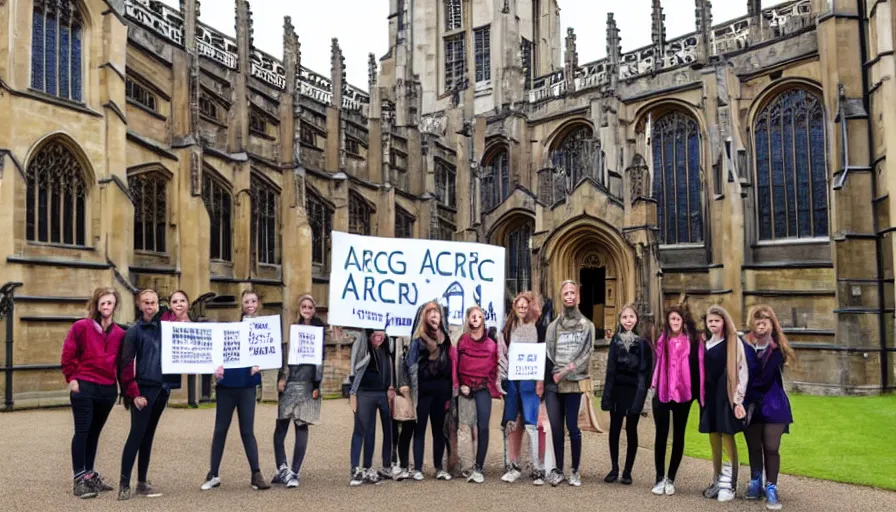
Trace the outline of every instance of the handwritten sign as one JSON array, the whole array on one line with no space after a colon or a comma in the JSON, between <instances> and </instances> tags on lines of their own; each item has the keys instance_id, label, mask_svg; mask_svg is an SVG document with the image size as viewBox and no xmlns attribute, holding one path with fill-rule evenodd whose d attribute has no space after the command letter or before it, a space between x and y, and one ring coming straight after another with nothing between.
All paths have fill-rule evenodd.
<instances>
[{"instance_id":1,"label":"handwritten sign","mask_svg":"<svg viewBox=\"0 0 896 512\"><path fill-rule=\"evenodd\" d=\"M508 376L509 380L542 380L544 376L546 360L545 343L511 343L508 352Z\"/></svg>"},{"instance_id":2,"label":"handwritten sign","mask_svg":"<svg viewBox=\"0 0 896 512\"><path fill-rule=\"evenodd\" d=\"M224 362L224 349L225 331L234 324L220 323L196 323L162 322L161 358L163 374L211 374ZM240 339L246 337L248 331L237 333Z\"/></svg>"},{"instance_id":3,"label":"handwritten sign","mask_svg":"<svg viewBox=\"0 0 896 512\"><path fill-rule=\"evenodd\" d=\"M290 339L288 361L288 365L300 365L304 364L319 365L323 364L323 344L324 338L323 327L302 325L292 325L290 329Z\"/></svg>"},{"instance_id":4,"label":"handwritten sign","mask_svg":"<svg viewBox=\"0 0 896 512\"><path fill-rule=\"evenodd\" d=\"M269 316L246 319L244 323L248 324L248 335L244 354L240 362L240 367L258 366L262 369L269 369L280 368L282 364L282 345L281 320L279 316L274 315Z\"/></svg>"},{"instance_id":5,"label":"handwritten sign","mask_svg":"<svg viewBox=\"0 0 896 512\"><path fill-rule=\"evenodd\" d=\"M449 318L445 319L450 325L462 325L465 309L477 303L486 313L486 326L502 328L504 315L505 248L475 243L404 239L399 244L393 239L355 235L334 231L332 235L332 256L329 293L329 320L331 324L348 327L383 329L391 336L410 336L417 308L423 303L435 299L449 309Z\"/></svg>"}]
</instances>

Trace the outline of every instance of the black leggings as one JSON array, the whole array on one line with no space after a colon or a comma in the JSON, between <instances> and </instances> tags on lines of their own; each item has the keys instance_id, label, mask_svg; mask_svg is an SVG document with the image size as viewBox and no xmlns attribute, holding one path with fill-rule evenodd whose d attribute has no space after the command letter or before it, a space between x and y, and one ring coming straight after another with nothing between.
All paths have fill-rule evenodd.
<instances>
[{"instance_id":1,"label":"black leggings","mask_svg":"<svg viewBox=\"0 0 896 512\"><path fill-rule=\"evenodd\" d=\"M667 403L662 403L655 396L652 403L655 426L655 457L656 479L657 483L667 475L670 481L674 481L683 456L685 440L685 432L692 401L681 403L671 401ZM670 417L671 415L673 433L671 457L669 463L668 474L665 470L665 458L670 426Z\"/></svg>"},{"instance_id":2,"label":"black leggings","mask_svg":"<svg viewBox=\"0 0 896 512\"><path fill-rule=\"evenodd\" d=\"M609 446L612 469L618 471L619 446L621 433L624 419L627 441L627 447L625 464L623 471L623 476L630 476L638 449L638 425L641 414L631 414L627 415L622 412L610 411L611 420L609 438Z\"/></svg>"},{"instance_id":3,"label":"black leggings","mask_svg":"<svg viewBox=\"0 0 896 512\"><path fill-rule=\"evenodd\" d=\"M232 421L234 409L236 409L237 413L241 438L250 468L253 473L259 471L258 449L256 439L254 435L254 422L256 402L256 388L254 387L238 388L217 387L216 392L217 397L216 412L216 418L211 450L211 461L210 474L218 476L228 431Z\"/></svg>"},{"instance_id":4,"label":"black leggings","mask_svg":"<svg viewBox=\"0 0 896 512\"><path fill-rule=\"evenodd\" d=\"M382 463L385 468L391 465L392 430L391 425L391 414L386 391L359 391L356 395L356 411L354 415L354 427L350 449L350 459L352 469L360 467L363 447L363 468L370 469L372 465L376 433L376 415L379 410L383 433L382 458Z\"/></svg>"},{"instance_id":5,"label":"black leggings","mask_svg":"<svg viewBox=\"0 0 896 512\"><path fill-rule=\"evenodd\" d=\"M160 388L144 388L141 395L147 400L147 404L141 411L134 404L130 404L131 428L122 453L122 466L120 478L120 486L129 487L134 463L139 453L138 468L138 482L146 482L154 437L160 418L167 404L170 391Z\"/></svg>"},{"instance_id":6,"label":"black leggings","mask_svg":"<svg viewBox=\"0 0 896 512\"><path fill-rule=\"evenodd\" d=\"M100 434L115 403L117 396L117 387L113 385L103 385L81 380L79 384L79 393L70 393L71 408L74 422L74 434L72 438L71 449L73 473L75 479L94 471L94 465Z\"/></svg>"},{"instance_id":7,"label":"black leggings","mask_svg":"<svg viewBox=\"0 0 896 512\"><path fill-rule=\"evenodd\" d=\"M446 439L444 431L447 404L451 397L451 388L450 384L442 389L430 393L420 392L418 396L417 413L417 422L414 434L414 450L415 470L422 471L427 419L430 419L433 443L433 462L436 470L441 470L443 466L443 458L446 446Z\"/></svg>"},{"instance_id":8,"label":"black leggings","mask_svg":"<svg viewBox=\"0 0 896 512\"><path fill-rule=\"evenodd\" d=\"M490 393L487 389L480 389L472 394L472 398L475 400L477 421L477 441L476 464L476 469L481 472L483 468L487 452L489 440L489 425L492 406L492 401Z\"/></svg>"},{"instance_id":9,"label":"black leggings","mask_svg":"<svg viewBox=\"0 0 896 512\"><path fill-rule=\"evenodd\" d=\"M767 483L776 484L780 468L780 457L779 450L782 437L787 427L786 424L757 423L749 425L745 433L751 468L751 476L753 480L761 479L763 471L763 461Z\"/></svg>"},{"instance_id":10,"label":"black leggings","mask_svg":"<svg viewBox=\"0 0 896 512\"><path fill-rule=\"evenodd\" d=\"M291 419L277 419L273 441L274 442L275 462L277 470L284 465L288 465L288 462L285 450L285 440L291 423L295 422ZM293 454L293 461L291 467L292 472L299 476L301 468L307 449L309 433L308 424L295 426L296 439Z\"/></svg>"},{"instance_id":11,"label":"black leggings","mask_svg":"<svg viewBox=\"0 0 896 512\"><path fill-rule=\"evenodd\" d=\"M578 424L578 416L581 405L582 393L565 393L561 394L553 391L545 391L545 403L551 429L556 469L563 473L564 463L564 419L569 433L573 472L577 472L579 468L582 448L582 436Z\"/></svg>"},{"instance_id":12,"label":"black leggings","mask_svg":"<svg viewBox=\"0 0 896 512\"><path fill-rule=\"evenodd\" d=\"M398 446L397 453L398 458L401 468L408 469L409 465L410 446L413 438L416 427L416 421L411 420L409 421L394 422L395 426L393 432L397 433Z\"/></svg>"}]
</instances>

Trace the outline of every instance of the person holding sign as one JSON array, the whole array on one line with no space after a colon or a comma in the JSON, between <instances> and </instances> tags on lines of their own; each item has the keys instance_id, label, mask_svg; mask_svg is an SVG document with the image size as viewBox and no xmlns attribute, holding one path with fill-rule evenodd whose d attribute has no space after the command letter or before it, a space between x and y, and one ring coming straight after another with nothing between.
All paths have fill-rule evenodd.
<instances>
[{"instance_id":1,"label":"person holding sign","mask_svg":"<svg viewBox=\"0 0 896 512\"><path fill-rule=\"evenodd\" d=\"M487 336L484 325L484 314L480 306L471 306L466 313L465 331L458 342L455 353L454 393L459 393L461 400L471 400L475 402L477 428L477 444L475 465L467 480L469 482L480 483L484 482L483 469L489 441L489 422L492 405L492 398L500 398L501 394L498 389L498 365L501 354L497 343Z\"/></svg>"},{"instance_id":2,"label":"person holding sign","mask_svg":"<svg viewBox=\"0 0 896 512\"><path fill-rule=\"evenodd\" d=\"M211 450L211 467L200 489L204 491L219 487L221 483L219 472L227 435L235 409L237 413L241 438L251 471L250 486L257 491L271 488L260 472L257 442L254 433L254 422L256 402L256 388L260 383L260 370L258 366L226 369L221 365L216 372L216 418ZM242 314L240 321L257 316L259 301L258 294L251 290L244 290L241 295Z\"/></svg>"},{"instance_id":3,"label":"person holding sign","mask_svg":"<svg viewBox=\"0 0 896 512\"><path fill-rule=\"evenodd\" d=\"M282 484L290 488L299 487L301 467L307 450L309 431L308 426L320 423L321 398L320 389L323 376L323 360L320 365L303 364L299 365L287 364L281 369L278 379L278 414L274 436L275 463L278 470L271 484ZM299 316L297 323L301 325L319 327L322 331L327 325L316 315L317 309L316 304L310 293L299 297ZM288 464L285 448L285 439L289 429L290 423L294 424L296 436L292 464Z\"/></svg>"},{"instance_id":4,"label":"person holding sign","mask_svg":"<svg viewBox=\"0 0 896 512\"><path fill-rule=\"evenodd\" d=\"M147 480L147 476L154 437L160 418L167 404L171 390L181 388L181 375L163 375L162 367L161 315L174 321L190 321L186 307L182 307L177 291L168 302L177 310L171 312L164 310L160 313L157 293L150 289L144 289L137 294L137 306L143 315L126 332L119 360L119 384L125 399L125 407L130 410L131 424L130 431L122 453L122 465L118 500L127 500L131 498L130 479L135 461L139 453L138 470L138 481L135 491L138 496L157 497L162 495ZM184 293L182 301L187 302Z\"/></svg>"},{"instance_id":5,"label":"person holding sign","mask_svg":"<svg viewBox=\"0 0 896 512\"><path fill-rule=\"evenodd\" d=\"M545 401L551 428L556 465L548 478L552 486L558 486L565 479L563 471L564 445L564 419L569 432L572 461L572 472L568 481L571 486L581 486L579 468L582 446L581 430L578 425L578 417L583 392L591 393L590 361L594 340L594 325L578 310L579 296L579 287L574 281L568 280L562 283L560 289L563 308L561 314L548 326L546 336L546 364Z\"/></svg>"},{"instance_id":6,"label":"person holding sign","mask_svg":"<svg viewBox=\"0 0 896 512\"><path fill-rule=\"evenodd\" d=\"M513 483L521 476L520 455L523 431L520 427L520 418L528 436L533 470L532 477L534 485L543 485L545 481L544 469L540 458L539 437L537 426L540 405L544 390L544 381L540 378L533 380L504 380L504 389L506 393L502 423L505 439L505 473L502 477L503 482ZM536 323L542 313L533 292L527 291L517 295L512 304L513 310L506 320L503 330L503 339L506 344L505 353L513 343L545 343L545 329ZM502 378L507 379L507 362L506 358L501 361Z\"/></svg>"},{"instance_id":7,"label":"person holding sign","mask_svg":"<svg viewBox=\"0 0 896 512\"><path fill-rule=\"evenodd\" d=\"M358 486L366 482L374 484L380 482L380 474L372 468L376 423L376 414L379 409L383 431L383 438L382 462L385 469L391 466L391 414L389 402L395 395L393 368L394 364L386 339L385 331L365 329L366 339L357 336L352 348L351 357L351 376L350 405L354 415L354 427L351 444L350 456L352 471L350 486ZM360 467L362 445L364 450L364 466Z\"/></svg>"},{"instance_id":8,"label":"person holding sign","mask_svg":"<svg viewBox=\"0 0 896 512\"><path fill-rule=\"evenodd\" d=\"M89 498L97 496L98 492L113 490L94 469L94 464L100 435L117 398L116 375L118 355L126 332L113 321L113 316L120 302L120 295L113 287L100 287L95 290L87 306L88 316L74 323L65 338L62 349L61 360L62 372L69 387L71 407L75 427L71 445L73 473L73 496L80 498Z\"/></svg>"},{"instance_id":9,"label":"person holding sign","mask_svg":"<svg viewBox=\"0 0 896 512\"><path fill-rule=\"evenodd\" d=\"M638 424L644 404L653 368L652 350L648 342L634 332L638 324L638 316L632 304L624 306L620 312L617 327L609 346L606 375L601 404L602 409L610 412L611 422L609 438L609 445L612 468L610 472L605 478L605 482L610 483L617 481L626 485L631 485L632 481L631 473L638 448ZM623 421L625 421L627 449L625 465L620 479L619 475L619 444Z\"/></svg>"}]
</instances>

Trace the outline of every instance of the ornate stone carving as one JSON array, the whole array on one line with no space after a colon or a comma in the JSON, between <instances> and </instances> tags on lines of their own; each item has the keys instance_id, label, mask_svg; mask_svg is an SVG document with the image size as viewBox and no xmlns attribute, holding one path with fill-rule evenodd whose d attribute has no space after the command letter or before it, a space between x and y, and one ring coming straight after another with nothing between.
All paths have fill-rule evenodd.
<instances>
[{"instance_id":1,"label":"ornate stone carving","mask_svg":"<svg viewBox=\"0 0 896 512\"><path fill-rule=\"evenodd\" d=\"M443 113L436 113L422 116L418 125L418 130L422 133L431 134L437 136L444 136L446 130L447 120Z\"/></svg>"},{"instance_id":2,"label":"ornate stone carving","mask_svg":"<svg viewBox=\"0 0 896 512\"><path fill-rule=\"evenodd\" d=\"M632 161L632 164L629 170L630 201L633 203L640 198L649 197L649 169L644 158L640 154L636 154Z\"/></svg>"}]
</instances>

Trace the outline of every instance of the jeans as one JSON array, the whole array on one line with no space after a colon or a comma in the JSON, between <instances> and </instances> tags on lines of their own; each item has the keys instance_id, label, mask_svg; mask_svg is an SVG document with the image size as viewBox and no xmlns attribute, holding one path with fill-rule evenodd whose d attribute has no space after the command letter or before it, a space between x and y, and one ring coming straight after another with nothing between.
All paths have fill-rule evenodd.
<instances>
[{"instance_id":1,"label":"jeans","mask_svg":"<svg viewBox=\"0 0 896 512\"><path fill-rule=\"evenodd\" d=\"M102 385L80 380L78 393L70 393L71 408L74 422L74 434L72 438L71 449L73 474L76 479L93 471L100 434L115 403L117 396L117 388L114 384L110 385Z\"/></svg>"},{"instance_id":2,"label":"jeans","mask_svg":"<svg viewBox=\"0 0 896 512\"><path fill-rule=\"evenodd\" d=\"M564 461L564 419L569 433L572 461L572 471L577 472L579 468L582 446L582 438L581 431L578 426L578 415L581 404L582 393L565 393L561 394L554 391L545 391L545 403L551 428L556 468L563 473Z\"/></svg>"},{"instance_id":3,"label":"jeans","mask_svg":"<svg viewBox=\"0 0 896 512\"><path fill-rule=\"evenodd\" d=\"M237 413L241 438L250 468L253 473L259 471L258 447L254 433L254 424L256 401L256 387L247 388L239 388L217 387L216 392L217 397L216 410L216 418L211 450L211 460L210 473L215 476L219 476L219 470L225 446L227 434L232 421L234 409L236 409Z\"/></svg>"},{"instance_id":4,"label":"jeans","mask_svg":"<svg viewBox=\"0 0 896 512\"><path fill-rule=\"evenodd\" d=\"M123 450L120 480L120 486L129 487L134 463L139 453L138 468L138 482L146 482L154 437L160 418L168 402L170 391L161 387L154 388L146 387L141 390L142 395L147 401L147 405L140 411L134 404L130 405L131 425L129 434Z\"/></svg>"},{"instance_id":5,"label":"jeans","mask_svg":"<svg viewBox=\"0 0 896 512\"><path fill-rule=\"evenodd\" d=\"M351 443L350 460L352 469L360 467L361 450L363 445L364 451L363 468L371 468L375 443L376 419L376 414L379 409L382 424L384 440L382 450L382 462L384 467L391 467L391 449L392 443L391 414L386 391L360 391L356 395L357 409L354 416L354 429Z\"/></svg>"}]
</instances>

